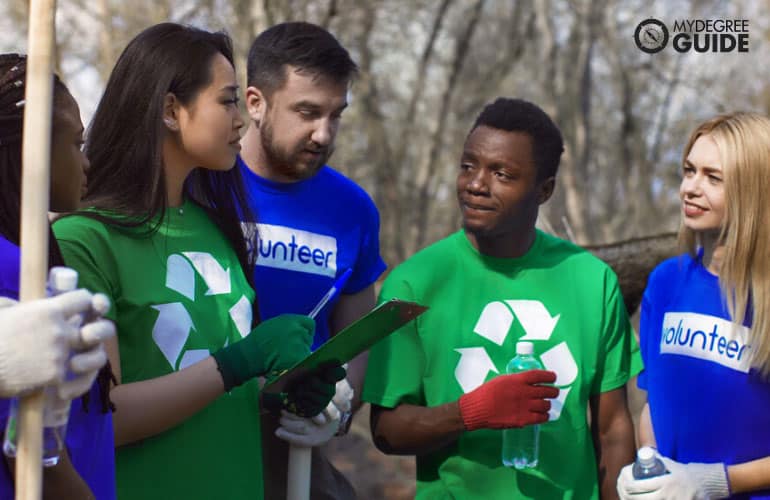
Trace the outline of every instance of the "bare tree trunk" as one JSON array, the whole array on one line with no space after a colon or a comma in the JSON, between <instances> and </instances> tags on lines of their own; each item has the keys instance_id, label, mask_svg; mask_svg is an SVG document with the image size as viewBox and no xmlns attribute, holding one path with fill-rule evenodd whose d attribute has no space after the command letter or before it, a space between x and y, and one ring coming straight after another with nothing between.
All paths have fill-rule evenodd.
<instances>
[{"instance_id":1,"label":"bare tree trunk","mask_svg":"<svg viewBox=\"0 0 770 500\"><path fill-rule=\"evenodd\" d=\"M234 16L231 35L237 48L234 55L236 72L245 92L247 82L247 57L250 47L257 35L272 24L267 5L267 0L236 0L231 3Z\"/></svg>"},{"instance_id":2,"label":"bare tree trunk","mask_svg":"<svg viewBox=\"0 0 770 500\"><path fill-rule=\"evenodd\" d=\"M362 5L361 19L362 29L357 41L360 54L359 68L360 76L357 86L360 92L361 117L368 144L367 156L378 168L373 169L377 187L373 196L375 203L380 211L382 240L382 252L387 262L401 262L405 257L402 239L398 237L402 209L398 189L398 169L402 167L402 163L392 162L393 155L380 104L379 90L371 68L373 57L369 44L370 37L376 22L377 15L376 6L368 2Z\"/></svg>"},{"instance_id":3,"label":"bare tree trunk","mask_svg":"<svg viewBox=\"0 0 770 500\"><path fill-rule=\"evenodd\" d=\"M150 24L156 24L167 21L170 19L173 9L170 4L171 0L163 0L152 3L150 9Z\"/></svg>"},{"instance_id":4,"label":"bare tree trunk","mask_svg":"<svg viewBox=\"0 0 770 500\"><path fill-rule=\"evenodd\" d=\"M396 236L402 232L404 213L401 201L407 193L399 193L399 173L403 170L410 170L407 161L415 133L417 120L416 112L418 104L423 96L426 84L426 74L434 53L435 42L443 24L447 12L453 0L442 0L434 19L429 37L423 50L418 66L413 89L396 144L396 148L392 155L387 141L386 132L382 124L382 115L378 108L378 101L375 97L376 87L373 81L369 86L369 92L364 93L364 107L368 130L374 131L373 142L386 148L387 162L379 164L383 166L376 170L377 184L375 202L381 210L382 234L387 235L388 247L386 253L392 253L392 261L397 262L403 261L408 255L404 242L406 238ZM370 50L362 45L362 67L367 69L361 73L371 78L369 71L371 56ZM370 11L365 17L374 18ZM372 26L367 26L370 32Z\"/></svg>"},{"instance_id":5,"label":"bare tree trunk","mask_svg":"<svg viewBox=\"0 0 770 500\"><path fill-rule=\"evenodd\" d=\"M329 5L328 5L323 18L319 24L323 27L328 30L332 19L337 15L338 11L338 6L336 0L329 0Z\"/></svg>"},{"instance_id":6,"label":"bare tree trunk","mask_svg":"<svg viewBox=\"0 0 770 500\"><path fill-rule=\"evenodd\" d=\"M557 85L558 50L551 13L553 3L543 1L541 2L534 2L535 32L539 47L537 59L542 62L535 69L538 75L538 82L542 85L545 98L540 105L548 115L555 119L559 126L557 115L557 104L559 100ZM541 208L540 217L549 221L552 227L561 227L562 214L566 212L565 203L565 194L563 189L557 189L549 202ZM568 161L569 150L562 157L559 177L563 177L564 166ZM558 232L564 235L564 230ZM558 188L562 183L557 183Z\"/></svg>"},{"instance_id":7,"label":"bare tree trunk","mask_svg":"<svg viewBox=\"0 0 770 500\"><path fill-rule=\"evenodd\" d=\"M432 137L430 151L423 167L419 170L417 178L418 197L416 201L416 210L414 214L416 216L414 238L415 245L412 251L422 248L426 242L428 221L430 217L430 209L433 200L431 190L433 186L437 169L440 161L439 152L443 144L445 131L450 113L453 95L462 66L468 51L470 41L476 28L484 6L485 0L477 0L471 11L470 17L464 30L458 39L447 85L442 96L437 117L437 126Z\"/></svg>"},{"instance_id":8,"label":"bare tree trunk","mask_svg":"<svg viewBox=\"0 0 770 500\"><path fill-rule=\"evenodd\" d=\"M567 214L576 242L584 244L591 240L591 226L589 222L589 202L591 194L586 188L589 177L588 169L591 150L591 131L590 102L593 84L591 70L594 43L601 25L604 1L583 3L579 6L567 45L568 57L561 66L563 70L560 80L564 83L563 96L559 101L557 121L561 124L567 146L567 150L561 170L561 180L563 185ZM575 61L574 67L569 61Z\"/></svg>"},{"instance_id":9,"label":"bare tree trunk","mask_svg":"<svg viewBox=\"0 0 770 500\"><path fill-rule=\"evenodd\" d=\"M429 37L421 56L417 71L415 82L404 119L404 125L397 144L399 145L396 161L398 165L402 165L408 149L409 138L412 136L415 124L415 116L417 105L422 97L426 83L425 79L429 65L434 52L435 41L440 31L448 9L453 0L442 0L436 13Z\"/></svg>"},{"instance_id":10,"label":"bare tree trunk","mask_svg":"<svg viewBox=\"0 0 770 500\"><path fill-rule=\"evenodd\" d=\"M539 36L541 48L539 58L542 62L543 73L542 82L545 92L549 99L549 102L543 103L542 107L551 117L556 116L557 110L555 105L558 101L557 82L557 72L558 50L553 24L551 17L551 10L552 4L549 2L535 2L535 23Z\"/></svg>"},{"instance_id":11,"label":"bare tree trunk","mask_svg":"<svg viewBox=\"0 0 770 500\"><path fill-rule=\"evenodd\" d=\"M102 81L106 82L109 76L111 70L116 60L114 53L113 31L112 20L112 12L109 5L109 0L97 0L97 14L100 21L99 32L98 63L97 67Z\"/></svg>"}]
</instances>

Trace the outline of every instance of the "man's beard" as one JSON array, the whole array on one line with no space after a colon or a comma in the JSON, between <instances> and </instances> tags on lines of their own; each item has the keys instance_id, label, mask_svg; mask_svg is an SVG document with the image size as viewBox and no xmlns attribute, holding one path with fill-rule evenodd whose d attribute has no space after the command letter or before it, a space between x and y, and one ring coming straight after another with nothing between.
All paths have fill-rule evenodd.
<instances>
[{"instance_id":1,"label":"man's beard","mask_svg":"<svg viewBox=\"0 0 770 500\"><path fill-rule=\"evenodd\" d=\"M314 176L326 163L333 151L333 146L319 148L312 144L299 144L291 151L278 147L274 140L273 128L269 121L263 120L259 128L261 146L270 169L276 173L294 180L302 180ZM309 163L300 156L305 149L317 150L322 149L320 156L314 161Z\"/></svg>"}]
</instances>

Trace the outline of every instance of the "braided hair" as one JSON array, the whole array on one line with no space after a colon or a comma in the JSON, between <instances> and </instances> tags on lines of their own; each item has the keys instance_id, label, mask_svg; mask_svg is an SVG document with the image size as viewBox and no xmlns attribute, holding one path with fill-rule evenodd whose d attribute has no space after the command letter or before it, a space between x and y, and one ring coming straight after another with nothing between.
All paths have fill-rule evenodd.
<instances>
[{"instance_id":1,"label":"braided hair","mask_svg":"<svg viewBox=\"0 0 770 500\"><path fill-rule=\"evenodd\" d=\"M2 191L0 198L0 235L12 243L19 245L20 239L22 144L25 84L27 60L26 56L18 54L0 54L0 184ZM100 371L97 378L101 403L99 408L103 413L114 411L115 407L109 398L110 383L117 384L109 362ZM61 252L52 232L49 227L49 240L48 267L65 265ZM69 95L69 91L57 75L54 75L54 104ZM84 411L88 411L90 390L81 397ZM54 119L56 118L56 105L54 105Z\"/></svg>"},{"instance_id":2,"label":"braided hair","mask_svg":"<svg viewBox=\"0 0 770 500\"><path fill-rule=\"evenodd\" d=\"M23 124L26 64L26 57L18 54L1 54L0 59L0 184L4 193L0 200L0 234L10 241L18 244L20 231L21 181L21 145ZM54 75L54 94L67 89L58 78ZM52 252L49 252L49 267L51 263Z\"/></svg>"}]
</instances>

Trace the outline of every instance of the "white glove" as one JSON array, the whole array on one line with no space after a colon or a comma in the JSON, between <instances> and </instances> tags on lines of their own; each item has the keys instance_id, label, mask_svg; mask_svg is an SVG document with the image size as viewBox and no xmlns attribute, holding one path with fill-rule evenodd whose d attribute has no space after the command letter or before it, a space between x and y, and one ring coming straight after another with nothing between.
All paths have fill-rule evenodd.
<instances>
[{"instance_id":1,"label":"white glove","mask_svg":"<svg viewBox=\"0 0 770 500\"><path fill-rule=\"evenodd\" d=\"M351 409L351 401L355 392L345 378L336 383L335 390L335 395L325 410L310 419L297 416L289 412L283 411L280 421L281 426L274 432L276 436L296 446L305 447L321 446L334 437L340 427L340 420L343 413L349 413Z\"/></svg>"},{"instance_id":2,"label":"white glove","mask_svg":"<svg viewBox=\"0 0 770 500\"><path fill-rule=\"evenodd\" d=\"M276 436L296 446L309 448L322 445L330 440L335 434L339 426L339 418L330 420L321 425L316 424L312 419L297 416L292 413L282 410L282 416L280 420L281 425L275 432Z\"/></svg>"},{"instance_id":3,"label":"white glove","mask_svg":"<svg viewBox=\"0 0 770 500\"><path fill-rule=\"evenodd\" d=\"M335 384L335 394L325 410L311 418L317 425L322 425L331 420L335 420L339 421L342 413L350 412L354 394L354 390L350 385L346 378L342 379Z\"/></svg>"},{"instance_id":4,"label":"white glove","mask_svg":"<svg viewBox=\"0 0 770 500\"><path fill-rule=\"evenodd\" d=\"M638 480L633 477L632 468L633 464L626 465L620 472L617 483L617 490L621 500L704 500L725 498L730 495L725 464L721 463L692 463L682 464L661 455L661 458L669 472L660 476Z\"/></svg>"},{"instance_id":5,"label":"white glove","mask_svg":"<svg viewBox=\"0 0 770 500\"><path fill-rule=\"evenodd\" d=\"M77 290L50 298L18 303L6 300L1 303L5 307L0 308L0 395L7 397L13 396L30 389L57 382L62 379L65 373L71 345L79 337L77 326L69 321L73 316L91 311L92 294L85 290Z\"/></svg>"},{"instance_id":6,"label":"white glove","mask_svg":"<svg viewBox=\"0 0 770 500\"><path fill-rule=\"evenodd\" d=\"M58 385L58 394L61 399L73 399L87 392L91 387L101 368L106 364L107 356L103 346L103 341L116 335L114 322L100 318L109 310L110 304L109 300L104 294L94 294L91 303L91 311L85 318L94 320L80 327L79 333L70 347L75 352L69 360L70 377Z\"/></svg>"},{"instance_id":7,"label":"white glove","mask_svg":"<svg viewBox=\"0 0 770 500\"><path fill-rule=\"evenodd\" d=\"M57 391L59 398L71 400L89 391L95 380L99 371L105 364L107 360L107 355L101 343L91 349L74 355L70 358L69 369L72 375L57 385ZM111 325L111 323L104 320L104 323Z\"/></svg>"}]
</instances>

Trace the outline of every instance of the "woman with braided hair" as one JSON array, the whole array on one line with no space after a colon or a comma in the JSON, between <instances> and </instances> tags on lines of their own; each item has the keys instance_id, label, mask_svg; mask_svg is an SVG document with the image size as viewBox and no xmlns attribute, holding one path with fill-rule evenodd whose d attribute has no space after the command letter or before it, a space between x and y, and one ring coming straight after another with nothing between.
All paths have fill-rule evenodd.
<instances>
[{"instance_id":1,"label":"woman with braided hair","mask_svg":"<svg viewBox=\"0 0 770 500\"><path fill-rule=\"evenodd\" d=\"M57 465L45 468L43 487L45 498L89 498L108 499L115 498L112 415L108 389L112 373L100 342L93 350L93 372L100 370L95 383L87 382L92 387L71 408L66 443L66 449ZM18 54L1 54L0 59L0 187L2 191L0 198L0 297L18 300L20 257L19 244L20 236L21 159L26 69L26 57ZM77 103L59 78L54 76L54 96L52 124L50 210L57 212L76 210L85 187L85 171L89 165L81 149L83 141L83 128ZM0 464L0 498L13 498L12 463L2 460ZM64 265L59 248L54 238L49 237L49 266ZM5 429L9 411L9 400L3 398L0 402L0 429ZM28 319L38 336L42 319L37 317ZM114 333L114 327L106 321L100 321L100 326L108 328ZM14 323L24 322L24 318L15 318Z\"/></svg>"}]
</instances>

